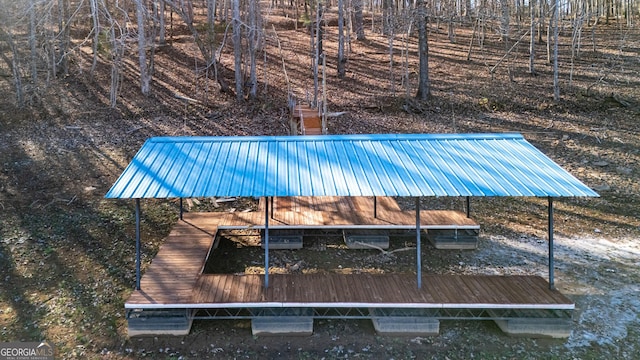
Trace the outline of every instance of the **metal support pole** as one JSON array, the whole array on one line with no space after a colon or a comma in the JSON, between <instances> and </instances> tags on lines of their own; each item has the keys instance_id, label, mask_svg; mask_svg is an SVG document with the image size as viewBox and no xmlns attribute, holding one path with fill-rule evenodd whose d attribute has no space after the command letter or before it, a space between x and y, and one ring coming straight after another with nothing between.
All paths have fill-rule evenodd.
<instances>
[{"instance_id":1,"label":"metal support pole","mask_svg":"<svg viewBox=\"0 0 640 360\"><path fill-rule=\"evenodd\" d=\"M274 205L274 197L272 197L274 196L270 197L271 207L271 219L274 219L275 208Z\"/></svg>"},{"instance_id":2,"label":"metal support pole","mask_svg":"<svg viewBox=\"0 0 640 360\"><path fill-rule=\"evenodd\" d=\"M140 269L141 267L141 249L140 220L141 216L140 205L140 199L135 199L135 215L136 223L135 227L136 247L136 291L141 289L140 285L141 273Z\"/></svg>"},{"instance_id":3,"label":"metal support pole","mask_svg":"<svg viewBox=\"0 0 640 360\"><path fill-rule=\"evenodd\" d=\"M182 196L179 200L179 207L180 205L179 214L179 219L182 220L183 220L183 199Z\"/></svg>"},{"instance_id":4,"label":"metal support pole","mask_svg":"<svg viewBox=\"0 0 640 360\"><path fill-rule=\"evenodd\" d=\"M548 196L548 230L549 262L549 287L551 290L555 290L554 277L554 225L553 212L554 214L553 205L553 198Z\"/></svg>"},{"instance_id":5,"label":"metal support pole","mask_svg":"<svg viewBox=\"0 0 640 360\"><path fill-rule=\"evenodd\" d=\"M420 209L420 198L416 197L415 203L416 211L416 235L417 269L417 285L420 290L421 287L421 247L421 232Z\"/></svg>"},{"instance_id":6,"label":"metal support pole","mask_svg":"<svg viewBox=\"0 0 640 360\"><path fill-rule=\"evenodd\" d=\"M377 198L375 195L373 198L373 204L374 218L377 218Z\"/></svg>"},{"instance_id":7,"label":"metal support pole","mask_svg":"<svg viewBox=\"0 0 640 360\"><path fill-rule=\"evenodd\" d=\"M265 255L265 288L268 288L269 284L269 197L267 197L265 203L265 231L264 235Z\"/></svg>"},{"instance_id":8,"label":"metal support pole","mask_svg":"<svg viewBox=\"0 0 640 360\"><path fill-rule=\"evenodd\" d=\"M470 218L471 209L470 206L471 205L470 200L470 196L467 196L466 199L466 214L467 218Z\"/></svg>"}]
</instances>

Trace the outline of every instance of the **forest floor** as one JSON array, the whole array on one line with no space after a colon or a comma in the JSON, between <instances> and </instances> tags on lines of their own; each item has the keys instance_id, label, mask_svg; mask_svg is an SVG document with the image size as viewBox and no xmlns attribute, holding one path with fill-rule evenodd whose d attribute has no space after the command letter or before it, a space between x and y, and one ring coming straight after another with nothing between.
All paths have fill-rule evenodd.
<instances>
[{"instance_id":1,"label":"forest floor","mask_svg":"<svg viewBox=\"0 0 640 360\"><path fill-rule=\"evenodd\" d=\"M553 101L553 69L545 60L546 43L536 44L536 76L528 72L528 42L520 43L502 60L505 47L494 28L488 26L483 48L475 39L468 59L471 25L457 28L455 42L448 41L445 25L430 24L430 61L431 99L422 103L414 100L417 76L416 38L408 38L406 68L403 36L396 38L391 63L388 38L367 31L367 41L352 41L344 80L335 75L336 26L328 26L325 43L327 55L327 108L347 113L328 122L329 133L408 133L517 132L601 195L597 198L556 200L556 287L576 302L572 335L567 339L510 338L489 321L445 321L436 337L390 337L377 335L369 321L316 321L311 337L252 337L249 321L196 321L189 336L128 338L123 306L135 283L133 202L105 200L104 195L147 137L165 135L262 135L289 134L288 92L303 102L313 91L307 32L294 29L292 20L275 11L265 19L267 37L257 99L237 102L233 96L219 93L216 82L199 75L198 52L185 28L175 25L169 44L157 50L152 96L139 95L135 50L124 66L120 102L116 110L109 107L110 66L101 62L92 78L88 72L91 64L90 49L82 47L67 77L53 80L46 91L31 98L33 105L25 111L13 106L10 85L3 76L0 88L0 192L0 341L50 341L58 348L59 358L139 358L198 359L208 358L393 359L418 358L451 359L566 359L637 358L640 348L640 206L640 132L640 30L611 24L584 33L582 50L572 61L570 28L562 29L560 50L560 101ZM546 277L546 200L526 198L474 199L473 213L482 230L477 251L439 251L426 247L423 256L426 272L461 274L536 274ZM177 219L175 200L143 201L143 272ZM377 251L351 251L328 266L386 272L411 271L409 254L400 253L394 258L383 258ZM274 267L303 261L304 266L315 267L314 252L274 251ZM240 210L251 205L248 198L221 205L216 211ZM460 207L458 199L434 201L433 206ZM221 63L232 70L232 50L224 50ZM191 210L211 207L207 199L200 199ZM199 100L184 103L177 95Z\"/></svg>"}]
</instances>

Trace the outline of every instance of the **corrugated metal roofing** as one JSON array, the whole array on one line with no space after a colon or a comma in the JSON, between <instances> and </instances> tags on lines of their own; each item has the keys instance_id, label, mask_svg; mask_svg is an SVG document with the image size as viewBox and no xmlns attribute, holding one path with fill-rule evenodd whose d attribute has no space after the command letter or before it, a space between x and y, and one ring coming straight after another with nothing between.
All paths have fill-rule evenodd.
<instances>
[{"instance_id":1,"label":"corrugated metal roofing","mask_svg":"<svg viewBox=\"0 0 640 360\"><path fill-rule=\"evenodd\" d=\"M279 136L271 137L157 137L148 139L106 195L107 198L147 198L249 196L255 197L270 196L481 196L592 197L598 194L571 175L518 134L378 134L372 135Z\"/></svg>"}]
</instances>

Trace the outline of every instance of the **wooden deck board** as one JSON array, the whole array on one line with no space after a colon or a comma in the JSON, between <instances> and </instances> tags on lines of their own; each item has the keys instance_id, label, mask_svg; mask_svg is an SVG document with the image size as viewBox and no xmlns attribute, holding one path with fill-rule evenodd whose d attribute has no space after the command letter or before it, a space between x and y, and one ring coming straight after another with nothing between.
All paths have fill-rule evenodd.
<instances>
[{"instance_id":1,"label":"wooden deck board","mask_svg":"<svg viewBox=\"0 0 640 360\"><path fill-rule=\"evenodd\" d=\"M536 304L565 306L573 304L570 300L555 290L548 289L546 281L538 276L520 276L516 277L496 276L432 275L423 276L423 285L421 289L417 288L414 275L400 274L341 274L328 273L324 274L270 274L270 288L263 289L263 275L201 274L194 290L195 296L188 301L184 297L174 296L162 297L168 300L183 299L178 304L245 304L249 306L258 306L263 303L312 303L330 306L366 304L432 305L437 304L485 304L510 307ZM537 295L533 298L522 295L521 290L514 284L525 284L533 287ZM129 304L139 303L130 299Z\"/></svg>"}]
</instances>

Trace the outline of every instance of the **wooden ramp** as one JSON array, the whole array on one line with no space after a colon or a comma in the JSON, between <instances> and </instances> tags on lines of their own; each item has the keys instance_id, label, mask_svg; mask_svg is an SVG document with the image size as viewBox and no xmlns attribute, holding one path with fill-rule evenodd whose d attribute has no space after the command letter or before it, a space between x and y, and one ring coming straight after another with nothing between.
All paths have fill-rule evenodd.
<instances>
[{"instance_id":1,"label":"wooden ramp","mask_svg":"<svg viewBox=\"0 0 640 360\"><path fill-rule=\"evenodd\" d=\"M298 105L293 108L291 113L292 119L292 127L295 132L294 135L320 135L324 134L322 127L322 117L318 109L314 109L303 105Z\"/></svg>"},{"instance_id":2,"label":"wooden ramp","mask_svg":"<svg viewBox=\"0 0 640 360\"><path fill-rule=\"evenodd\" d=\"M189 303L191 299L191 292L204 268L209 252L212 247L217 231L215 226L205 230L183 221L178 221L141 279L140 290L135 290L130 297L126 304L152 304Z\"/></svg>"}]
</instances>

